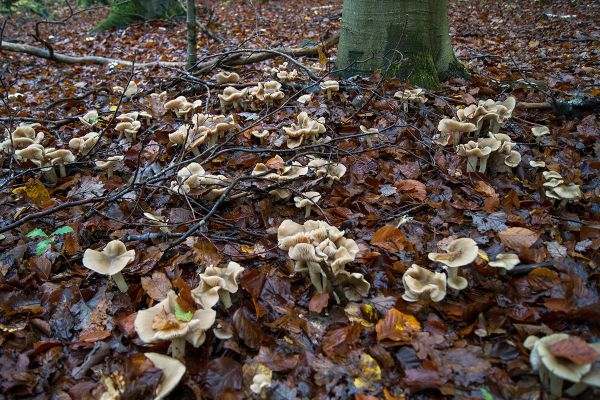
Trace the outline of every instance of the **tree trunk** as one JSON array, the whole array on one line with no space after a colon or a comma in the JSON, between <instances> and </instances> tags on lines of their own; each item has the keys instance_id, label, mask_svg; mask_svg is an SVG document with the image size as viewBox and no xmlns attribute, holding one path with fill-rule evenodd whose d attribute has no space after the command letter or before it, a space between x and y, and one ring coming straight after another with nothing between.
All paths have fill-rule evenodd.
<instances>
[{"instance_id":1,"label":"tree trunk","mask_svg":"<svg viewBox=\"0 0 600 400\"><path fill-rule=\"evenodd\" d=\"M134 22L160 18L170 18L183 15L184 11L178 0L113 0L110 13L108 17L93 30L98 31L115 27L124 27Z\"/></svg>"},{"instance_id":2,"label":"tree trunk","mask_svg":"<svg viewBox=\"0 0 600 400\"><path fill-rule=\"evenodd\" d=\"M187 0L187 64L188 69L192 69L197 62L197 51L196 28L196 9L195 0Z\"/></svg>"},{"instance_id":3,"label":"tree trunk","mask_svg":"<svg viewBox=\"0 0 600 400\"><path fill-rule=\"evenodd\" d=\"M448 32L448 0L344 0L342 28L338 53L338 69L342 70L341 75L346 77L358 74L370 74L376 69L382 69L387 76L408 80L416 85L430 89L439 88L441 80L459 76L467 77L468 73L455 57Z\"/></svg>"}]
</instances>

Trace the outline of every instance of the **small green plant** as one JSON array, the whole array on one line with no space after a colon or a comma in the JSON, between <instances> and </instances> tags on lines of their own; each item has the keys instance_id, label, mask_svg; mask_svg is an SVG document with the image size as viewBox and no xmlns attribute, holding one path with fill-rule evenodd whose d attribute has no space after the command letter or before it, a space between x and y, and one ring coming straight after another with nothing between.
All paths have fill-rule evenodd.
<instances>
[{"instance_id":1,"label":"small green plant","mask_svg":"<svg viewBox=\"0 0 600 400\"><path fill-rule=\"evenodd\" d=\"M484 399L485 400L494 400L494 398L492 394L484 387L480 389L480 391Z\"/></svg>"},{"instance_id":2,"label":"small green plant","mask_svg":"<svg viewBox=\"0 0 600 400\"><path fill-rule=\"evenodd\" d=\"M35 238L39 237L44 239L38 243L37 243L35 251L36 255L40 255L44 254L47 249L50 248L51 244L55 241L57 236L62 235L68 234L74 232L73 228L69 226L63 226L58 228L48 235L45 231L37 227L25 235L29 238Z\"/></svg>"}]
</instances>

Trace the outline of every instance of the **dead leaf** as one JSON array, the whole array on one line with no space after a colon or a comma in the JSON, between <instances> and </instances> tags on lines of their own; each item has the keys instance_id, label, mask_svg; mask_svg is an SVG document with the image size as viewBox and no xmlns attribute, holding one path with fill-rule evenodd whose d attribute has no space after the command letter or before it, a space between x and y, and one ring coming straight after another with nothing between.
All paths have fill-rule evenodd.
<instances>
[{"instance_id":1,"label":"dead leaf","mask_svg":"<svg viewBox=\"0 0 600 400\"><path fill-rule=\"evenodd\" d=\"M84 200L102 196L104 194L105 190L104 184L100 181L99 177L91 176L85 176L81 178L79 185L75 186L67 193L67 197L75 199L80 199Z\"/></svg>"},{"instance_id":2,"label":"dead leaf","mask_svg":"<svg viewBox=\"0 0 600 400\"><path fill-rule=\"evenodd\" d=\"M396 182L394 186L398 189L399 192L402 192L410 197L414 200L420 201L424 201L427 197L425 184L416 180L410 179Z\"/></svg>"},{"instance_id":3,"label":"dead leaf","mask_svg":"<svg viewBox=\"0 0 600 400\"><path fill-rule=\"evenodd\" d=\"M43 184L43 183L36 179L29 179L25 186L18 187L13 190L12 193L18 195L23 195L29 199L33 203L38 207L42 207L47 205L51 203L50 196L48 191Z\"/></svg>"},{"instance_id":4,"label":"dead leaf","mask_svg":"<svg viewBox=\"0 0 600 400\"><path fill-rule=\"evenodd\" d=\"M504 245L515 250L519 250L522 248L528 248L532 246L539 238L540 234L533 231L529 229L521 227L512 227L498 233L500 239Z\"/></svg>"},{"instance_id":5,"label":"dead leaf","mask_svg":"<svg viewBox=\"0 0 600 400\"><path fill-rule=\"evenodd\" d=\"M583 365L592 363L600 358L600 354L595 349L590 346L582 339L575 336L570 337L559 341L549 347L550 353L555 356L564 358L577 365Z\"/></svg>"},{"instance_id":6,"label":"dead leaf","mask_svg":"<svg viewBox=\"0 0 600 400\"><path fill-rule=\"evenodd\" d=\"M159 302L166 298L169 291L172 287L171 283L167 276L163 272L157 271L153 273L151 278L145 277L141 277L141 284L144 290L148 295L152 299Z\"/></svg>"},{"instance_id":7,"label":"dead leaf","mask_svg":"<svg viewBox=\"0 0 600 400\"><path fill-rule=\"evenodd\" d=\"M398 228L391 226L384 226L377 231L373 236L370 242L373 245L392 252L401 252L404 248L405 238Z\"/></svg>"},{"instance_id":8,"label":"dead leaf","mask_svg":"<svg viewBox=\"0 0 600 400\"><path fill-rule=\"evenodd\" d=\"M328 292L320 293L316 292L311 299L309 305L309 311L317 313L321 313L323 309L327 307L329 299L329 294Z\"/></svg>"},{"instance_id":9,"label":"dead leaf","mask_svg":"<svg viewBox=\"0 0 600 400\"><path fill-rule=\"evenodd\" d=\"M417 319L413 316L408 314L404 314L395 308L391 308L381 320L377 323L376 327L377 337L379 341L386 339L397 341L403 341L408 340L413 333L418 331L421 329L421 325Z\"/></svg>"}]
</instances>

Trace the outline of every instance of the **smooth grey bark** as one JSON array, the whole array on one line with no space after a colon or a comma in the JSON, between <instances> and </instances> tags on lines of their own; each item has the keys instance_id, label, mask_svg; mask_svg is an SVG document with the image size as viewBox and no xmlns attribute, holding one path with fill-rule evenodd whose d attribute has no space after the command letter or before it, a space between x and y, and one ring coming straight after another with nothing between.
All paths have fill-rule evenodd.
<instances>
[{"instance_id":1,"label":"smooth grey bark","mask_svg":"<svg viewBox=\"0 0 600 400\"><path fill-rule=\"evenodd\" d=\"M376 69L381 69L389 76L408 80L419 86L431 89L438 88L441 80L457 76L468 76L464 68L458 61L451 46L448 31L448 0L344 0L342 26L338 56L338 69L342 70L341 75L346 77L357 74L370 74Z\"/></svg>"},{"instance_id":2,"label":"smooth grey bark","mask_svg":"<svg viewBox=\"0 0 600 400\"><path fill-rule=\"evenodd\" d=\"M186 9L187 17L187 65L188 69L192 69L197 62L197 51L196 28L196 9L195 0L187 0L187 11Z\"/></svg>"}]
</instances>

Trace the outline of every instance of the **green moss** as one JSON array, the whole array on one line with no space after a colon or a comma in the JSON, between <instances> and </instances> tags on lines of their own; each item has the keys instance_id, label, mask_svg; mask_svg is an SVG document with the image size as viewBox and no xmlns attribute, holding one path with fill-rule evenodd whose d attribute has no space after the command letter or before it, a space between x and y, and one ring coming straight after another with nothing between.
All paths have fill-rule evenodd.
<instances>
[{"instance_id":1,"label":"green moss","mask_svg":"<svg viewBox=\"0 0 600 400\"><path fill-rule=\"evenodd\" d=\"M130 0L114 0L112 5L110 14L106 19L93 29L94 32L112 28L119 28L127 26L135 22L147 20L155 18L170 18L183 15L184 11L177 0L152 1Z\"/></svg>"},{"instance_id":2,"label":"green moss","mask_svg":"<svg viewBox=\"0 0 600 400\"><path fill-rule=\"evenodd\" d=\"M451 79L456 78L470 79L470 75L466 68L455 58L449 63L447 70L439 73L439 77L440 81L443 81Z\"/></svg>"},{"instance_id":3,"label":"green moss","mask_svg":"<svg viewBox=\"0 0 600 400\"><path fill-rule=\"evenodd\" d=\"M428 53L422 54L412 54L404 60L392 64L388 71L388 77L398 78L402 80L407 80L417 86L431 90L436 90L440 88L440 82L438 78L438 74L432 56Z\"/></svg>"}]
</instances>

